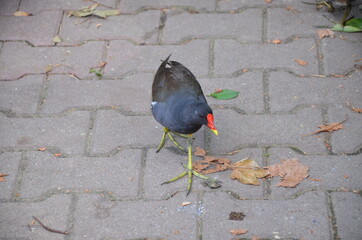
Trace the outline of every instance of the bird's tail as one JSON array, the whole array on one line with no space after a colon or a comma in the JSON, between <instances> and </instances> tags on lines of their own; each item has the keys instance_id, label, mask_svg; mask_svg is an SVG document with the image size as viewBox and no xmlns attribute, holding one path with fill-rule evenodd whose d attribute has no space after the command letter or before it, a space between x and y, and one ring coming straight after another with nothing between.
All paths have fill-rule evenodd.
<instances>
[{"instance_id":1,"label":"bird's tail","mask_svg":"<svg viewBox=\"0 0 362 240\"><path fill-rule=\"evenodd\" d=\"M171 57L172 53L164 60L160 60L162 61L161 67L164 67L162 68L166 67L166 66L168 62L170 57Z\"/></svg>"}]
</instances>

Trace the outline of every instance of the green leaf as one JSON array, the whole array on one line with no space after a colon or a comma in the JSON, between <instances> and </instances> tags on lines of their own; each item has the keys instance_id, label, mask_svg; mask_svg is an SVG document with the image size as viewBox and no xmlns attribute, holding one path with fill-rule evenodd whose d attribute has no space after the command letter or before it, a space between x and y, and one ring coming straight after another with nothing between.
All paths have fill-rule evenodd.
<instances>
[{"instance_id":1,"label":"green leaf","mask_svg":"<svg viewBox=\"0 0 362 240\"><path fill-rule=\"evenodd\" d=\"M98 70L91 68L93 69L90 69L89 73L96 73L94 74L98 77L102 77L103 76L101 72Z\"/></svg>"},{"instance_id":2,"label":"green leaf","mask_svg":"<svg viewBox=\"0 0 362 240\"><path fill-rule=\"evenodd\" d=\"M331 29L335 31L350 32L358 32L362 31L362 18L358 18L356 19L352 19L346 22L345 26L343 27L342 25L338 24L335 25L335 26Z\"/></svg>"},{"instance_id":3,"label":"green leaf","mask_svg":"<svg viewBox=\"0 0 362 240\"><path fill-rule=\"evenodd\" d=\"M120 11L115 9L101 10L96 10L96 8L100 5L97 3L87 7L81 8L80 10L76 11L69 11L68 13L68 17L74 16L79 17L87 17L92 15L97 16L101 18L106 18L109 16L121 15L119 14L121 13Z\"/></svg>"},{"instance_id":4,"label":"green leaf","mask_svg":"<svg viewBox=\"0 0 362 240\"><path fill-rule=\"evenodd\" d=\"M224 89L220 91L217 91L207 96L210 96L220 100L230 100L228 99L236 98L239 94L239 92L237 91L232 90L228 89Z\"/></svg>"}]
</instances>

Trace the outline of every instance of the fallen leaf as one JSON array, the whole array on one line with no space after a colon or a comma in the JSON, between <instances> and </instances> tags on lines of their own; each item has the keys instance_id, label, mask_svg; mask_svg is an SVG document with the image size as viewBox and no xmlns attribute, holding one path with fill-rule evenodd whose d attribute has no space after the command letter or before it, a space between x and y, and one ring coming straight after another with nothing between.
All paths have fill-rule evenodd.
<instances>
[{"instance_id":1,"label":"fallen leaf","mask_svg":"<svg viewBox=\"0 0 362 240\"><path fill-rule=\"evenodd\" d=\"M245 73L249 71L247 68L245 68L241 70L243 71L241 72Z\"/></svg>"},{"instance_id":2,"label":"fallen leaf","mask_svg":"<svg viewBox=\"0 0 362 240\"><path fill-rule=\"evenodd\" d=\"M324 37L329 37L333 38L334 36L334 32L332 30L328 29L320 29L322 30L318 30L317 32L319 39L326 38Z\"/></svg>"},{"instance_id":3,"label":"fallen leaf","mask_svg":"<svg viewBox=\"0 0 362 240\"><path fill-rule=\"evenodd\" d=\"M199 156L202 157L206 155L206 151L203 149L199 147L196 147L196 151L194 153L195 156Z\"/></svg>"},{"instance_id":4,"label":"fallen leaf","mask_svg":"<svg viewBox=\"0 0 362 240\"><path fill-rule=\"evenodd\" d=\"M358 113L362 113L362 109L358 108L356 108L352 107L351 110Z\"/></svg>"},{"instance_id":5,"label":"fallen leaf","mask_svg":"<svg viewBox=\"0 0 362 240\"><path fill-rule=\"evenodd\" d=\"M251 159L244 159L232 165L233 170L230 176L231 179L236 179L240 182L244 184L253 185L260 185L258 178L263 178L269 175L269 170L265 169L259 167L255 160Z\"/></svg>"},{"instance_id":6,"label":"fallen leaf","mask_svg":"<svg viewBox=\"0 0 362 240\"><path fill-rule=\"evenodd\" d=\"M191 202L185 201L187 202L183 202L182 201L181 206L183 206L191 205Z\"/></svg>"},{"instance_id":7,"label":"fallen leaf","mask_svg":"<svg viewBox=\"0 0 362 240\"><path fill-rule=\"evenodd\" d=\"M204 160L196 161L193 162L193 169L198 172L205 175L217 172L219 172L227 170L231 164L231 160L226 158L219 158L212 156L208 156L204 155Z\"/></svg>"},{"instance_id":8,"label":"fallen leaf","mask_svg":"<svg viewBox=\"0 0 362 240\"><path fill-rule=\"evenodd\" d=\"M311 133L304 135L303 136L303 137L306 136L322 132L331 132L336 131L342 129L343 129L343 127L342 123L343 123L348 120L348 118L340 122L335 123L331 123L327 125L320 125L319 127L320 129Z\"/></svg>"},{"instance_id":9,"label":"fallen leaf","mask_svg":"<svg viewBox=\"0 0 362 240\"><path fill-rule=\"evenodd\" d=\"M99 64L100 69L101 68L104 68L107 64L107 62L101 61Z\"/></svg>"},{"instance_id":10,"label":"fallen leaf","mask_svg":"<svg viewBox=\"0 0 362 240\"><path fill-rule=\"evenodd\" d=\"M48 65L44 68L44 72L47 73L53 70L53 66L54 65L50 64Z\"/></svg>"},{"instance_id":11,"label":"fallen leaf","mask_svg":"<svg viewBox=\"0 0 362 240\"><path fill-rule=\"evenodd\" d=\"M279 39L275 39L271 41L273 44L281 44L282 41Z\"/></svg>"},{"instance_id":12,"label":"fallen leaf","mask_svg":"<svg viewBox=\"0 0 362 240\"><path fill-rule=\"evenodd\" d=\"M116 9L101 10L97 10L95 9L99 6L99 2L88 7L81 8L80 10L74 11L69 11L67 15L69 17L73 16L77 17L81 17L96 16L102 18L106 18L109 16L121 15L120 14L121 12L120 11Z\"/></svg>"},{"instance_id":13,"label":"fallen leaf","mask_svg":"<svg viewBox=\"0 0 362 240\"><path fill-rule=\"evenodd\" d=\"M272 3L272 0L264 0L265 3Z\"/></svg>"},{"instance_id":14,"label":"fallen leaf","mask_svg":"<svg viewBox=\"0 0 362 240\"><path fill-rule=\"evenodd\" d=\"M89 71L89 73L93 73L98 77L102 77L103 75L101 71L94 68L91 68Z\"/></svg>"},{"instance_id":15,"label":"fallen leaf","mask_svg":"<svg viewBox=\"0 0 362 240\"><path fill-rule=\"evenodd\" d=\"M331 29L335 31L350 32L358 32L362 31L362 18L355 18L350 20L345 23L345 26L342 26L341 24L337 24Z\"/></svg>"},{"instance_id":16,"label":"fallen leaf","mask_svg":"<svg viewBox=\"0 0 362 240\"><path fill-rule=\"evenodd\" d=\"M45 151L47 149L45 147L41 147L36 150L38 151Z\"/></svg>"},{"instance_id":17,"label":"fallen leaf","mask_svg":"<svg viewBox=\"0 0 362 240\"><path fill-rule=\"evenodd\" d=\"M289 6L285 8L287 10L294 13L300 13L300 11L291 6Z\"/></svg>"},{"instance_id":18,"label":"fallen leaf","mask_svg":"<svg viewBox=\"0 0 362 240\"><path fill-rule=\"evenodd\" d=\"M239 92L237 91L232 90L228 89L222 89L222 91L220 92L216 92L212 93L209 95L207 96L210 96L220 100L228 100L234 98L236 98L239 94Z\"/></svg>"},{"instance_id":19,"label":"fallen leaf","mask_svg":"<svg viewBox=\"0 0 362 240\"><path fill-rule=\"evenodd\" d=\"M246 229L234 229L230 230L230 233L234 235L241 235L246 233L249 231Z\"/></svg>"},{"instance_id":20,"label":"fallen leaf","mask_svg":"<svg viewBox=\"0 0 362 240\"><path fill-rule=\"evenodd\" d=\"M52 41L55 43L59 43L63 41L62 40L59 36L60 35L58 35L54 37Z\"/></svg>"},{"instance_id":21,"label":"fallen leaf","mask_svg":"<svg viewBox=\"0 0 362 240\"><path fill-rule=\"evenodd\" d=\"M56 156L54 157L59 157L63 155L60 153L56 153L52 155Z\"/></svg>"},{"instance_id":22,"label":"fallen leaf","mask_svg":"<svg viewBox=\"0 0 362 240\"><path fill-rule=\"evenodd\" d=\"M309 64L305 61L300 59L293 59L293 61L302 66L305 66Z\"/></svg>"},{"instance_id":23,"label":"fallen leaf","mask_svg":"<svg viewBox=\"0 0 362 240\"><path fill-rule=\"evenodd\" d=\"M229 152L228 151L227 155L234 155L240 152L242 150L237 150Z\"/></svg>"},{"instance_id":24,"label":"fallen leaf","mask_svg":"<svg viewBox=\"0 0 362 240\"><path fill-rule=\"evenodd\" d=\"M97 25L96 23L96 28L99 28L103 25L99 23Z\"/></svg>"},{"instance_id":25,"label":"fallen leaf","mask_svg":"<svg viewBox=\"0 0 362 240\"><path fill-rule=\"evenodd\" d=\"M18 17L21 16L32 16L32 14L24 11L16 11L13 15Z\"/></svg>"},{"instance_id":26,"label":"fallen leaf","mask_svg":"<svg viewBox=\"0 0 362 240\"><path fill-rule=\"evenodd\" d=\"M230 212L229 216L229 220L233 220L242 221L244 219L245 215L243 212Z\"/></svg>"},{"instance_id":27,"label":"fallen leaf","mask_svg":"<svg viewBox=\"0 0 362 240\"><path fill-rule=\"evenodd\" d=\"M315 181L322 182L322 180L321 179L313 178L309 177L308 180L311 181Z\"/></svg>"},{"instance_id":28,"label":"fallen leaf","mask_svg":"<svg viewBox=\"0 0 362 240\"><path fill-rule=\"evenodd\" d=\"M266 167L270 172L270 177L279 176L281 176L281 180L277 185L277 186L288 187L294 187L298 185L301 181L309 176L308 171L309 171L309 167L301 164L297 158L293 158L289 159L285 159L281 160L281 165L280 163L270 166Z\"/></svg>"},{"instance_id":29,"label":"fallen leaf","mask_svg":"<svg viewBox=\"0 0 362 240\"><path fill-rule=\"evenodd\" d=\"M0 182L5 182L6 180L6 178L5 177L10 175L6 174L0 174Z\"/></svg>"}]
</instances>

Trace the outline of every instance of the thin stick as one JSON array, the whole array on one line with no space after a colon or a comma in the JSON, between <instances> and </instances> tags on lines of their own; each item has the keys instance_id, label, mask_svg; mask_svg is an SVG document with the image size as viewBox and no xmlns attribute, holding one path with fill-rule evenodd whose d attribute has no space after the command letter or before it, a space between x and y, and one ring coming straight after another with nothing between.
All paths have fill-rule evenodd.
<instances>
[{"instance_id":1,"label":"thin stick","mask_svg":"<svg viewBox=\"0 0 362 240\"><path fill-rule=\"evenodd\" d=\"M34 216L33 215L33 219L39 223L44 229L50 232L61 234L68 235L69 233L65 231L56 230L49 227L48 227L42 223L39 219Z\"/></svg>"}]
</instances>

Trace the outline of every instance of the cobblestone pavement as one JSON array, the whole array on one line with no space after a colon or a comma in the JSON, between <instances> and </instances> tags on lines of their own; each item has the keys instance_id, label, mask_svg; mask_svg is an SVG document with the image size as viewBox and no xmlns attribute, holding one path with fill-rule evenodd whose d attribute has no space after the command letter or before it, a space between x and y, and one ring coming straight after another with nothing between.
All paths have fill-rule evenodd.
<instances>
[{"instance_id":1,"label":"cobblestone pavement","mask_svg":"<svg viewBox=\"0 0 362 240\"><path fill-rule=\"evenodd\" d=\"M0 239L47 239L86 240L185 239L211 240L230 239L362 239L362 157L362 115L351 108L362 108L362 74L361 70L362 34L335 33L335 38L318 39L317 26L333 25L323 14L338 20L338 16L294 0L274 0L270 3L260 0L99 0L99 9L118 8L122 14L105 19L68 17L66 12L90 5L95 1L67 0L0 0L0 173L7 174L6 181L0 183ZM197 77L207 94L219 87L241 91L239 97L227 102L208 98L213 109L220 136L215 136L205 127L197 133L194 145L206 149L211 155L224 156L230 151L241 150L229 157L235 162L250 155L262 166L278 163L281 159L298 158L301 163L310 167L310 180L305 180L295 188L276 188L278 179L263 180L260 186L243 185L229 178L230 171L212 174L223 182L222 187L214 190L204 187L199 179L195 179L191 194L186 198L186 178L168 185L159 185L184 170L181 164L188 158L169 144L159 154L155 153L163 129L150 114L151 83L161 60L171 54L173 59L186 65ZM339 131L301 137L323 125L344 120L348 118ZM47 227L70 233L66 235L46 230L33 220L32 215L40 219ZM100 62L106 62L100 79L88 71L99 66ZM230 212L242 212L246 216L242 221L229 219ZM231 229L248 229L246 235L232 236ZM14 17L13 13L20 10L32 13L30 17ZM357 1L353 10L356 17L362 15L358 7L362 1ZM54 44L53 38L59 34L62 41ZM294 59L304 60L308 65L299 65ZM281 44L274 44L272 40L281 40ZM180 206L187 200L191 205Z\"/></svg>"}]
</instances>

